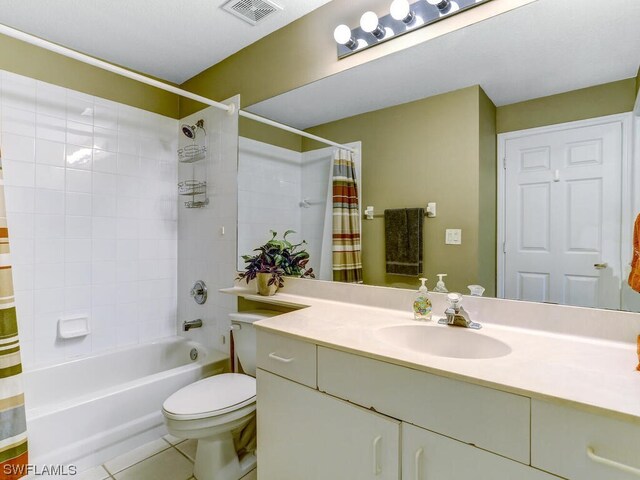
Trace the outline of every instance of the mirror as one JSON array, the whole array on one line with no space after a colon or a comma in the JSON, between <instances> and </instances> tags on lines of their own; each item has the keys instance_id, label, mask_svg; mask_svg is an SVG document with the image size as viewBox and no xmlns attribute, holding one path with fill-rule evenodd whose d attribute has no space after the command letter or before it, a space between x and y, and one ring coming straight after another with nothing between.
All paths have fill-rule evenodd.
<instances>
[{"instance_id":1,"label":"mirror","mask_svg":"<svg viewBox=\"0 0 640 480\"><path fill-rule=\"evenodd\" d=\"M639 152L640 127L632 113L638 89L640 38L637 34L640 9L634 0L617 0L612 8L602 9L601 1L585 0L577 11L573 3L539 0L521 8L322 79L251 106L247 110L350 146L356 145L360 200L363 277L366 284L418 289L418 273L404 276L387 273L385 209L425 208L435 202L436 214L424 218L422 243L423 269L430 291L436 286L437 274L446 274L446 289L469 294L468 285L481 284L487 296L625 310L640 311L640 295L626 285L631 263L634 220L640 209ZM331 158L335 150L313 141L241 123L239 178L239 254L246 254L270 237L268 231L296 230L295 240L307 239L311 262L319 278L331 279ZM366 206L375 207L372 220L363 215Z\"/></svg>"}]
</instances>

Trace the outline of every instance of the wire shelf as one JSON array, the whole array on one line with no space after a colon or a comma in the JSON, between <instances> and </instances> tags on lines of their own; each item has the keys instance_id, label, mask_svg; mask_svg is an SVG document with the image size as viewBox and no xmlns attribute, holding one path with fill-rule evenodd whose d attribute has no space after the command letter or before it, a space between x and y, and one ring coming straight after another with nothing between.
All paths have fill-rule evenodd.
<instances>
[{"instance_id":1,"label":"wire shelf","mask_svg":"<svg viewBox=\"0 0 640 480\"><path fill-rule=\"evenodd\" d=\"M188 195L192 196L197 195L205 195L206 191L207 181L187 180L182 182L178 183L178 195Z\"/></svg>"},{"instance_id":2,"label":"wire shelf","mask_svg":"<svg viewBox=\"0 0 640 480\"><path fill-rule=\"evenodd\" d=\"M206 199L202 201L198 201L192 200L184 202L184 206L187 208L202 208L208 205L209 204L209 200L207 197Z\"/></svg>"},{"instance_id":3,"label":"wire shelf","mask_svg":"<svg viewBox=\"0 0 640 480\"><path fill-rule=\"evenodd\" d=\"M206 146L200 146L193 144L178 149L178 158L181 163L193 163L202 160L206 158L207 150Z\"/></svg>"}]
</instances>

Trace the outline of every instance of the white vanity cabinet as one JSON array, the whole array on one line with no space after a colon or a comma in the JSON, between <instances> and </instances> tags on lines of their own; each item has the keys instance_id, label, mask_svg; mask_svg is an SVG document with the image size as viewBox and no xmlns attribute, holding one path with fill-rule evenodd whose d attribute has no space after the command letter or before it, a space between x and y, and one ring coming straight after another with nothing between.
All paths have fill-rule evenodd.
<instances>
[{"instance_id":1,"label":"white vanity cabinet","mask_svg":"<svg viewBox=\"0 0 640 480\"><path fill-rule=\"evenodd\" d=\"M258 388L258 475L259 480L400 480L399 454L400 450L400 422L353 405L259 369L257 374Z\"/></svg>"},{"instance_id":2,"label":"white vanity cabinet","mask_svg":"<svg viewBox=\"0 0 640 480\"><path fill-rule=\"evenodd\" d=\"M258 330L258 442L259 480L485 480L556 480L560 477L571 480L630 480L640 478L640 423L615 419L490 388L306 342L269 331Z\"/></svg>"},{"instance_id":3,"label":"white vanity cabinet","mask_svg":"<svg viewBox=\"0 0 640 480\"><path fill-rule=\"evenodd\" d=\"M558 480L558 478L508 459L451 439L446 437L408 424L402 423L402 480Z\"/></svg>"},{"instance_id":4,"label":"white vanity cabinet","mask_svg":"<svg viewBox=\"0 0 640 480\"><path fill-rule=\"evenodd\" d=\"M571 480L640 480L640 423L627 422L545 402L532 400L532 461L533 465Z\"/></svg>"}]
</instances>

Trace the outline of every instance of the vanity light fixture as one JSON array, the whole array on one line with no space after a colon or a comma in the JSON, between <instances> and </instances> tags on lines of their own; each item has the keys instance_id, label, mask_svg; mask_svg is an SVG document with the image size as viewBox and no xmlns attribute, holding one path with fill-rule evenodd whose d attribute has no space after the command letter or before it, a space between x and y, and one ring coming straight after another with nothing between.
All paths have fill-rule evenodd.
<instances>
[{"instance_id":1,"label":"vanity light fixture","mask_svg":"<svg viewBox=\"0 0 640 480\"><path fill-rule=\"evenodd\" d=\"M366 11L361 17L360 21L360 25L361 29L365 32L370 33L375 36L379 40L385 37L385 31L384 26L380 25L378 16L372 11Z\"/></svg>"},{"instance_id":2,"label":"vanity light fixture","mask_svg":"<svg viewBox=\"0 0 640 480\"><path fill-rule=\"evenodd\" d=\"M380 18L374 11L367 11L360 17L360 26L353 28L343 24L337 26L334 31L334 38L337 44L338 58L340 59L394 38L426 26L464 11L486 3L492 0L414 0L393 0L390 6L390 13Z\"/></svg>"},{"instance_id":3,"label":"vanity light fixture","mask_svg":"<svg viewBox=\"0 0 640 480\"><path fill-rule=\"evenodd\" d=\"M393 19L401 21L405 24L409 24L413 22L415 18L415 12L411 8L409 4L408 0L394 0L390 7L390 13Z\"/></svg>"}]
</instances>

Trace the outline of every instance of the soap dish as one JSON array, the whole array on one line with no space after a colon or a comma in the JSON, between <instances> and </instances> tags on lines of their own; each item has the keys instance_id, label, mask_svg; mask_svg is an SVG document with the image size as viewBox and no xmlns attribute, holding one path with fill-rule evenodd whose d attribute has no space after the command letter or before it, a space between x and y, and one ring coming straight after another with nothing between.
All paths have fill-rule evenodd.
<instances>
[{"instance_id":1,"label":"soap dish","mask_svg":"<svg viewBox=\"0 0 640 480\"><path fill-rule=\"evenodd\" d=\"M60 318L58 321L58 337L62 339L67 339L81 337L89 335L90 333L89 316L72 316L74 317Z\"/></svg>"}]
</instances>

